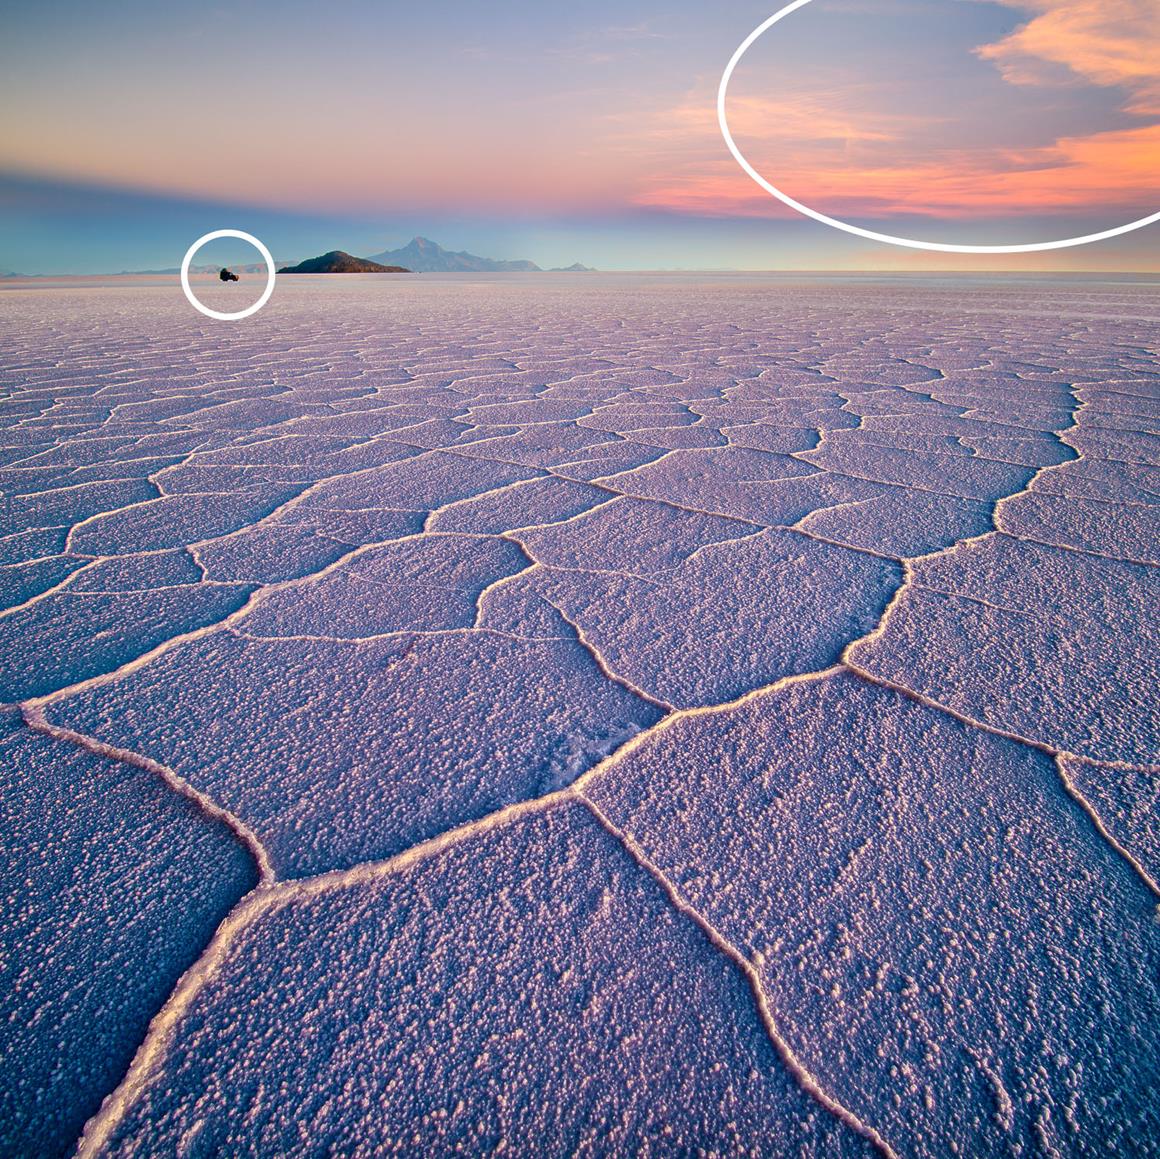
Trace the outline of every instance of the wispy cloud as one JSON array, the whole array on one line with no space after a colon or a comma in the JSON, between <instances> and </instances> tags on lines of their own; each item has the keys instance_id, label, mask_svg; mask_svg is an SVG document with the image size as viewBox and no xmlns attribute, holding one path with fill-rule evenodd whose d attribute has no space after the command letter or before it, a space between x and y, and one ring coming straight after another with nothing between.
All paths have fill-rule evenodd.
<instances>
[{"instance_id":1,"label":"wispy cloud","mask_svg":"<svg viewBox=\"0 0 1160 1159\"><path fill-rule=\"evenodd\" d=\"M889 165L865 165L845 168L803 165L800 159L769 174L779 187L799 200L832 214L853 216L938 215L962 219L1020 212L1057 213L1153 208L1157 174L1160 170L1160 125L1060 139L1045 147L1017 151L959 150L935 160ZM713 216L780 216L785 210L740 174L731 159L684 170L649 184L638 192L637 203L655 208Z\"/></svg>"},{"instance_id":2,"label":"wispy cloud","mask_svg":"<svg viewBox=\"0 0 1160 1159\"><path fill-rule=\"evenodd\" d=\"M815 176L798 171L790 179L804 199L818 201L846 212L872 212L885 215L934 213L959 217L999 215L1012 211L1046 213L1097 211L1111 207L1151 209L1156 177L1160 169L1160 125L1063 138L1048 146L1018 151L959 151L937 161L906 165L870 167Z\"/></svg>"},{"instance_id":3,"label":"wispy cloud","mask_svg":"<svg viewBox=\"0 0 1160 1159\"><path fill-rule=\"evenodd\" d=\"M618 126L609 134L609 149L631 158L641 178L633 203L647 207L709 215L779 215L787 211L752 183L727 154L719 132L713 88L703 82L674 106L643 115L638 111L608 119ZM858 84L840 90L816 88L811 92L783 98L744 95L730 100L730 125L737 139L760 142L763 156L775 158L779 178L791 162L795 175L822 173L837 165L847 165L865 149L900 143L917 128L937 124L937 119L875 109Z\"/></svg>"},{"instance_id":4,"label":"wispy cloud","mask_svg":"<svg viewBox=\"0 0 1160 1159\"><path fill-rule=\"evenodd\" d=\"M1036 13L1031 20L1000 41L977 49L978 56L995 64L1012 85L1058 83L1058 74L1045 70L1045 66L1059 66L1071 73L1075 80L1102 86L1123 88L1129 93L1125 108L1135 114L1160 117L1160 9L1155 0L1001 0L1008 5Z\"/></svg>"}]
</instances>

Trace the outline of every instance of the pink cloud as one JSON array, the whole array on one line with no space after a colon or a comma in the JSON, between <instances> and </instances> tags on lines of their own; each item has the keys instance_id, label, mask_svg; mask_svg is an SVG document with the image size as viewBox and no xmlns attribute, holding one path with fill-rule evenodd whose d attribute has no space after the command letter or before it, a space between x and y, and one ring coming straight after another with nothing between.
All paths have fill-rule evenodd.
<instances>
[{"instance_id":1,"label":"pink cloud","mask_svg":"<svg viewBox=\"0 0 1160 1159\"><path fill-rule=\"evenodd\" d=\"M1001 41L977 49L978 56L995 64L1011 84L1041 84L1044 64L1063 66L1079 79L1096 85L1124 87L1131 94L1125 109L1141 115L1160 115L1160 13L1154 0L1002 0L1010 6L1035 12L1033 18Z\"/></svg>"}]
</instances>

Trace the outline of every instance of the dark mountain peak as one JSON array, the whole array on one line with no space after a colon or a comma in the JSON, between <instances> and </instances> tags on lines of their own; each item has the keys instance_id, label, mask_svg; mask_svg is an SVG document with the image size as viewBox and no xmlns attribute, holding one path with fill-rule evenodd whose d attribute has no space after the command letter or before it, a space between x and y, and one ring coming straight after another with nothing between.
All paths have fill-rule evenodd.
<instances>
[{"instance_id":1,"label":"dark mountain peak","mask_svg":"<svg viewBox=\"0 0 1160 1159\"><path fill-rule=\"evenodd\" d=\"M400 273L411 272L409 268L398 265L382 264L372 259L357 258L343 251L334 250L315 258L308 259L296 265L279 270L279 273Z\"/></svg>"}]
</instances>

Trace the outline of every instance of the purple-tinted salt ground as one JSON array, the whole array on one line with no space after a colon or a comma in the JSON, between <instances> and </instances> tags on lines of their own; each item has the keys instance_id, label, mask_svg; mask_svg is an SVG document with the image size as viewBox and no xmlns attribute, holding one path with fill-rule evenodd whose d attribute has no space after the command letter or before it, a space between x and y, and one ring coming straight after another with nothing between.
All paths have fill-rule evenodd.
<instances>
[{"instance_id":1,"label":"purple-tinted salt ground","mask_svg":"<svg viewBox=\"0 0 1160 1159\"><path fill-rule=\"evenodd\" d=\"M121 748L145 751L244 820L259 835L279 876L299 877L385 857L512 803L557 789L662 714L660 710L606 677L576 637L532 638L467 626L433 627L425 615L418 630L389 631L389 623L369 623L366 636L266 635L283 629L258 610L252 635L246 623L181 644L122 678L79 692L49 711L52 720ZM388 585L369 585L339 600L363 599L367 592L390 618L395 615ZM284 613L291 634L296 615L309 633L311 610L290 607ZM352 611L373 618L377 608L355 604ZM336 623L335 633L358 631Z\"/></svg>"},{"instance_id":2,"label":"purple-tinted salt ground","mask_svg":"<svg viewBox=\"0 0 1160 1159\"><path fill-rule=\"evenodd\" d=\"M940 1153L952 1139L968 1155L1001 1153L1030 1138L1057 1152L1125 1150L1160 1130L1153 1069L1160 1008L1160 941L1155 932L1156 898L1111 847L1092 841L1090 820L1068 794L1050 758L1033 749L969 726L900 694L839 672L755 696L743 705L678 720L591 781L583 791L719 933L753 962L784 1036L823 1088L883 1134L900 1154Z\"/></svg>"},{"instance_id":3,"label":"purple-tinted salt ground","mask_svg":"<svg viewBox=\"0 0 1160 1159\"><path fill-rule=\"evenodd\" d=\"M85 1122L123 1076L154 1015L185 970L198 959L217 925L257 880L253 860L222 821L208 816L154 773L21 728L14 713L0 715L0 794L5 850L0 866L3 936L0 946L0 1019L4 1048L0 1055L0 1150L7 1155L62 1155L71 1151Z\"/></svg>"},{"instance_id":4,"label":"purple-tinted salt ground","mask_svg":"<svg viewBox=\"0 0 1160 1159\"><path fill-rule=\"evenodd\" d=\"M290 1154L303 1150L339 1154L525 1151L539 1154L628 1153L646 1143L665 1152L860 1154L870 1147L799 1088L774 1051L743 973L669 903L662 889L579 804L564 804L530 816L492 824L439 855L419 856L365 875L358 870L282 892L278 900L224 929L205 964L213 970L203 985L184 985L178 1030L163 1051L133 1074L133 1105L107 1132L96 1122L92 1138L109 1154Z\"/></svg>"},{"instance_id":5,"label":"purple-tinted salt ground","mask_svg":"<svg viewBox=\"0 0 1160 1159\"><path fill-rule=\"evenodd\" d=\"M848 657L855 668L1005 732L1096 761L1142 765L1155 764L1160 747L1160 717L1148 708L1160 681L1160 654L1151 630L1160 599L1160 575L1156 568L1015 538L1007 534L992 534L912 564L909 581L876 636L852 646Z\"/></svg>"},{"instance_id":6,"label":"purple-tinted salt ground","mask_svg":"<svg viewBox=\"0 0 1160 1159\"><path fill-rule=\"evenodd\" d=\"M849 639L872 630L901 577L901 568L893 562L781 530L749 528L749 537L706 543L670 569L638 575L602 568L608 523L592 519L589 568L567 567L566 562L578 549L566 540L528 549L546 564L489 593L483 603L482 625L523 635L527 608L542 601L558 611L577 630L608 667L657 703L680 707L720 703L779 678L835 664ZM671 520L658 513L650 527L670 540L662 547L671 553L682 546ZM643 567L659 561L649 555L663 549L659 544L652 552L641 550ZM720 530L702 529L711 535L736 535L722 519Z\"/></svg>"},{"instance_id":7,"label":"purple-tinted salt ground","mask_svg":"<svg viewBox=\"0 0 1160 1159\"><path fill-rule=\"evenodd\" d=\"M1160 1152L1160 885L1156 539L1160 481L1160 313L1153 286L1125 282L507 275L282 284L265 310L238 326L195 317L175 286L0 290L0 685L6 878L0 940L7 1006L0 1047L11 1073L0 1132L7 1153L357 1154L502 1148L522 1154L1072 1154Z\"/></svg>"}]
</instances>

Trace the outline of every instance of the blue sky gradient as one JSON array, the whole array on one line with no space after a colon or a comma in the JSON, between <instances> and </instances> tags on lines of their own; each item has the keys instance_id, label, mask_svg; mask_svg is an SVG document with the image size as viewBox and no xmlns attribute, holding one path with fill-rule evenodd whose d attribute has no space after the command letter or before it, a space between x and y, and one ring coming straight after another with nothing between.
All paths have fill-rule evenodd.
<instances>
[{"instance_id":1,"label":"blue sky gradient","mask_svg":"<svg viewBox=\"0 0 1160 1159\"><path fill-rule=\"evenodd\" d=\"M568 6L501 0L494 4L276 3L254 0L230 8L115 0L99 7L59 0L7 13L0 51L0 270L53 273L173 267L192 238L213 228L240 228L261 235L279 259L298 259L336 246L365 254L401 244L416 233L491 256L526 257L546 266L580 261L603 268L1160 268L1160 228L1094 247L1016 260L939 258L863 242L792 215L741 174L716 131L713 101L720 70L740 40L774 10L767 0L714 5L648 0ZM738 139L770 179L824 211L889 232L967 243L1039 240L1102 229L1156 209L1155 158L1160 157L1160 81L1146 63L1160 33L1145 18L1152 0L1122 0L1113 22L1094 0L816 0L757 44L735 81ZM1137 44L1145 65L1124 57L1123 44Z\"/></svg>"}]
</instances>

